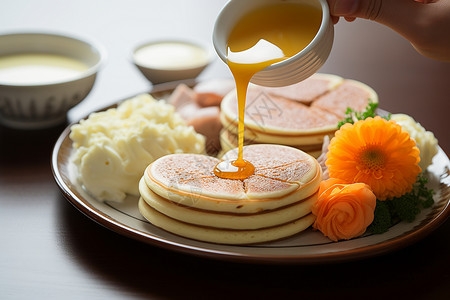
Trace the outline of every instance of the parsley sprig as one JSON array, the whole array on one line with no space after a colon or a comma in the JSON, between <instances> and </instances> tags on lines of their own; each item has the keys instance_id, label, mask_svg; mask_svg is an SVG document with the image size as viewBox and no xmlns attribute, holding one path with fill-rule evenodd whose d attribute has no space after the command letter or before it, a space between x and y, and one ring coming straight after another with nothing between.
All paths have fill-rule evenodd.
<instances>
[{"instance_id":1,"label":"parsley sprig","mask_svg":"<svg viewBox=\"0 0 450 300\"><path fill-rule=\"evenodd\" d=\"M348 123L354 124L356 122L360 120L365 120L366 118L373 117L377 116L377 115L376 111L378 107L378 103L376 103L369 99L369 102L364 111L360 112L356 111L351 108L347 108L346 113L346 118L338 123L338 128L339 128L345 124ZM390 118L390 114L387 116L382 116L387 120L391 119Z\"/></svg>"},{"instance_id":2,"label":"parsley sprig","mask_svg":"<svg viewBox=\"0 0 450 300\"><path fill-rule=\"evenodd\" d=\"M388 229L398 221L413 222L422 209L431 207L434 203L433 197L434 191L426 186L428 179L423 174L419 174L416 182L413 186L412 191L403 195L403 196L394 198L389 200L381 201L377 200L376 208L374 214L374 219L372 223L368 228L369 231L375 234L379 234L388 231Z\"/></svg>"}]
</instances>

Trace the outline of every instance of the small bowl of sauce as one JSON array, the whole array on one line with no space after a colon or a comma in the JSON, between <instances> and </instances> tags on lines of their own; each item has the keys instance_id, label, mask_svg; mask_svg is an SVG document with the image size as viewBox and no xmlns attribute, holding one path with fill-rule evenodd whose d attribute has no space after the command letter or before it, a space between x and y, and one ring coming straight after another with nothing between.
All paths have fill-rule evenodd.
<instances>
[{"instance_id":1,"label":"small bowl of sauce","mask_svg":"<svg viewBox=\"0 0 450 300\"><path fill-rule=\"evenodd\" d=\"M302 81L316 72L326 60L331 50L334 36L334 28L330 18L327 0L249 0L245 1L231 0L223 8L217 17L213 33L213 42L216 52L223 61L229 64L229 58L233 55L233 62L253 64L257 63L259 58L266 62L273 58L273 61L257 72L251 77L251 82L260 85L273 87L290 85Z\"/></svg>"},{"instance_id":2,"label":"small bowl of sauce","mask_svg":"<svg viewBox=\"0 0 450 300\"><path fill-rule=\"evenodd\" d=\"M253 174L254 168L252 162L244 160L244 120L247 89L250 82L267 86L283 86L300 82L315 73L325 61L331 49L334 33L333 26L330 20L328 6L326 0L249 0L245 1L231 0L224 7L217 18L213 34L213 42L216 50L221 59L226 62L235 80L238 103L238 159L220 162L214 169L214 174L219 177L230 179L245 179Z\"/></svg>"},{"instance_id":3,"label":"small bowl of sauce","mask_svg":"<svg viewBox=\"0 0 450 300\"><path fill-rule=\"evenodd\" d=\"M104 59L105 55L101 47L90 42L69 36L50 33L12 33L0 35L0 122L5 126L22 129L40 129L58 125L67 120L67 111L82 101L90 92L95 82L97 73Z\"/></svg>"},{"instance_id":4,"label":"small bowl of sauce","mask_svg":"<svg viewBox=\"0 0 450 300\"><path fill-rule=\"evenodd\" d=\"M141 72L151 83L156 84L165 82L176 81L195 78L210 64L212 55L204 46L192 42L173 40L162 40L145 43L135 48L133 52L133 62Z\"/></svg>"}]
</instances>

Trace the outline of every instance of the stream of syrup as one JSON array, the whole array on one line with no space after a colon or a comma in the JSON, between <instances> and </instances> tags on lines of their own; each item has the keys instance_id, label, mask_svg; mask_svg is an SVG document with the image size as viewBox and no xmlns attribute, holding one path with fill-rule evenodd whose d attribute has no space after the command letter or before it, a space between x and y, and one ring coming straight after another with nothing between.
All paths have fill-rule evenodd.
<instances>
[{"instance_id":1,"label":"stream of syrup","mask_svg":"<svg viewBox=\"0 0 450 300\"><path fill-rule=\"evenodd\" d=\"M216 176L229 179L244 179L254 174L254 167L251 162L244 160L243 156L244 134L244 121L246 96L249 83L254 74L275 63L286 59L301 51L312 41L320 26L321 20L321 10L305 4L291 3L267 5L248 14L239 21L231 32L228 41L227 63L235 80L238 103L238 156L236 160L225 160L215 166L214 171Z\"/></svg>"}]
</instances>

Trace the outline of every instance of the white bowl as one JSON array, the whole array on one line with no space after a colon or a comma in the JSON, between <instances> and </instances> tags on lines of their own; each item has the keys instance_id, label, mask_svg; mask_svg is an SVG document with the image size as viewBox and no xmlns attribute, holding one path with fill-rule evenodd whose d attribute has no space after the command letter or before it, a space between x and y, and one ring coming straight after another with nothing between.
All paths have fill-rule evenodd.
<instances>
[{"instance_id":1,"label":"white bowl","mask_svg":"<svg viewBox=\"0 0 450 300\"><path fill-rule=\"evenodd\" d=\"M310 44L297 54L283 61L271 65L256 74L252 77L251 82L260 85L273 87L290 85L301 81L307 78L316 72L324 63L328 57L332 47L334 36L334 28L330 18L328 5L326 0L248 0L244 1L240 0L230 0L223 8L220 12L216 20L213 33L213 43L216 51L221 59L225 62L227 61L227 43L228 37L235 25L242 17L255 9L266 5L275 3L276 1L281 2L306 3L316 6L322 10L322 22L318 32Z\"/></svg>"},{"instance_id":2,"label":"white bowl","mask_svg":"<svg viewBox=\"0 0 450 300\"><path fill-rule=\"evenodd\" d=\"M83 100L90 92L94 84L97 73L105 57L104 52L98 45L77 38L51 33L10 33L0 35L0 57L25 54L57 55L75 60L84 64L86 68L76 74L65 79L39 82L11 82L0 79L0 122L9 127L24 129L37 129L50 127L63 123L67 118L67 111Z\"/></svg>"},{"instance_id":3,"label":"white bowl","mask_svg":"<svg viewBox=\"0 0 450 300\"><path fill-rule=\"evenodd\" d=\"M133 63L150 82L154 84L195 78L210 64L212 55L206 47L197 43L186 41L175 40L162 40L147 42L135 48L133 52Z\"/></svg>"}]
</instances>

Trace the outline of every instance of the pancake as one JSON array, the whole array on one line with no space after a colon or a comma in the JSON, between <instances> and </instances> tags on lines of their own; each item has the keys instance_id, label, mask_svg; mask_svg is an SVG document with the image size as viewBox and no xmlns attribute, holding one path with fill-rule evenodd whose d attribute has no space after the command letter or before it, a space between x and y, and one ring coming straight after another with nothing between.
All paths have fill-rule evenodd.
<instances>
[{"instance_id":1,"label":"pancake","mask_svg":"<svg viewBox=\"0 0 450 300\"><path fill-rule=\"evenodd\" d=\"M316 149L322 144L324 136L333 137L335 130L330 131L317 134L303 135L291 135L273 134L267 133L253 129L249 130L245 129L244 137L244 141L246 144L263 143L277 144L291 146L301 149ZM232 141L238 136L238 127L234 124L230 124L229 126L221 130L221 136L225 131L227 135L226 139ZM304 148L300 148L301 145Z\"/></svg>"},{"instance_id":2,"label":"pancake","mask_svg":"<svg viewBox=\"0 0 450 300\"><path fill-rule=\"evenodd\" d=\"M282 225L266 228L254 230L229 230L210 227L204 227L186 223L169 217L159 212L151 207L140 197L139 204L139 209L142 215L154 225L172 233L185 237L197 240L214 243L227 244L250 244L259 243L276 240L291 236L305 230L315 222L315 216L311 213L296 220Z\"/></svg>"},{"instance_id":3,"label":"pancake","mask_svg":"<svg viewBox=\"0 0 450 300\"><path fill-rule=\"evenodd\" d=\"M316 157L320 154L319 150L325 136L332 137L337 129L338 122L344 119L348 107L358 111L363 111L369 103L369 98L373 102L378 103L378 96L372 88L363 83L328 74L315 74L303 82L291 86L275 88L269 88L251 84L248 89L244 122L245 126L244 137L245 144L252 144L265 143L287 145L303 150ZM221 141L222 151L229 149L237 144L233 142L238 132L238 124L236 92L232 91L223 98L221 105L220 120L224 128L221 134Z\"/></svg>"},{"instance_id":4,"label":"pancake","mask_svg":"<svg viewBox=\"0 0 450 300\"><path fill-rule=\"evenodd\" d=\"M258 229L276 226L291 222L310 213L312 205L317 201L317 193L307 198L282 208L268 211L262 213L246 214L224 213L213 212L204 210L194 209L189 207L183 206L161 197L156 194L149 189L144 180L141 180L139 186L141 197L149 206L163 214L174 219L181 220L188 223L196 225L226 229L236 229L240 230L251 229Z\"/></svg>"},{"instance_id":5,"label":"pancake","mask_svg":"<svg viewBox=\"0 0 450 300\"><path fill-rule=\"evenodd\" d=\"M325 110L319 107L312 108L297 101L293 101L280 96L265 93L265 89L252 84L248 88L244 122L247 129L254 131L280 135L296 136L303 135L311 135L336 130L339 119L336 115ZM226 95L222 101L221 106L221 121L225 129L232 125L237 127L238 123L237 106L237 100L235 90Z\"/></svg>"},{"instance_id":6,"label":"pancake","mask_svg":"<svg viewBox=\"0 0 450 300\"><path fill-rule=\"evenodd\" d=\"M234 134L229 130L221 130L220 137L220 141L222 152L223 154L237 147L238 147L238 135ZM275 142L274 144L282 144L291 146L303 151L312 156L316 158L322 154L322 146L323 136L319 143L315 144L297 144L289 142L290 143L284 143L280 141ZM244 145L251 145L255 138L254 135L251 139L248 138L244 139Z\"/></svg>"},{"instance_id":7,"label":"pancake","mask_svg":"<svg viewBox=\"0 0 450 300\"><path fill-rule=\"evenodd\" d=\"M300 150L291 147L276 145L265 144L263 145L252 145L244 147L244 159L251 161L255 168L255 174L243 180L222 179L214 175L213 170L215 165L221 161L216 158L202 155L190 154L176 154L164 156L148 166L143 177L148 187L155 193L163 198L185 206L212 211L238 213L256 213L261 211L274 209L291 204L308 197L316 192L321 181L322 171L318 163L314 158ZM237 150L227 152L226 157L237 157Z\"/></svg>"},{"instance_id":8,"label":"pancake","mask_svg":"<svg viewBox=\"0 0 450 300\"><path fill-rule=\"evenodd\" d=\"M325 128L305 130L301 132L297 132L293 130L281 132L273 132L273 130L263 126L261 127L245 128L244 139L248 141L253 141L257 143L268 143L292 146L303 145L316 145L321 144L325 135L333 136L337 128L337 124L340 120L334 115L324 113L331 118L330 124L335 124ZM235 135L238 135L238 123L229 119L225 114L221 113L220 116L220 121L222 124L224 129ZM308 113L315 112L319 116L323 114L323 111L313 110L308 110Z\"/></svg>"}]
</instances>

